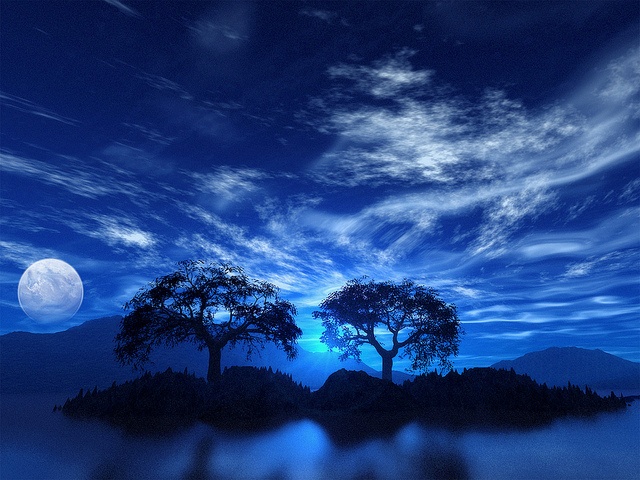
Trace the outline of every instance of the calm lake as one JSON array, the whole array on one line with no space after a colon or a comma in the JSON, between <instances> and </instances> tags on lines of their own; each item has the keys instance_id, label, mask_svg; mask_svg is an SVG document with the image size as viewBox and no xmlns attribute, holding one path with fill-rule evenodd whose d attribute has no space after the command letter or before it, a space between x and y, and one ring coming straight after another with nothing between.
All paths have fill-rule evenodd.
<instances>
[{"instance_id":1,"label":"calm lake","mask_svg":"<svg viewBox=\"0 0 640 480\"><path fill-rule=\"evenodd\" d=\"M421 479L436 478L501 479L640 479L640 401L620 413L603 414L587 419L564 419L540 429L450 432L409 424L389 438L369 440L350 446L336 446L321 427L308 420L291 423L276 430L241 436L218 431L205 425L198 425L185 432L160 439L131 437L101 423L76 421L52 412L53 404L62 402L59 397L50 398L3 395L1 399L0 438L0 476L3 480L18 479L285 479Z\"/></svg>"}]
</instances>

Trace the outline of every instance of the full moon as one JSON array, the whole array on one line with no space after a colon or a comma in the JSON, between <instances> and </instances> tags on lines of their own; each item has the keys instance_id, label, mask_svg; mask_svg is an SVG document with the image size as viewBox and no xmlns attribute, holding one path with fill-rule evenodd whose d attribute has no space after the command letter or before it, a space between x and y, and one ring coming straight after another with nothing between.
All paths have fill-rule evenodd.
<instances>
[{"instance_id":1,"label":"full moon","mask_svg":"<svg viewBox=\"0 0 640 480\"><path fill-rule=\"evenodd\" d=\"M25 270L19 282L18 291L18 300L23 311L32 319L41 323L53 323L70 319L78 310L82 302L84 294L82 280L74 268L62 260L47 258L34 263Z\"/></svg>"}]
</instances>

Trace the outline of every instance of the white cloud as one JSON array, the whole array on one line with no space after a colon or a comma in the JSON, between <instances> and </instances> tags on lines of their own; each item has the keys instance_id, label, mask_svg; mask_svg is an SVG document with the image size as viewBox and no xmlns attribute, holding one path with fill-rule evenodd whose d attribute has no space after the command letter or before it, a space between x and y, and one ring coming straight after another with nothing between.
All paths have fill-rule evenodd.
<instances>
[{"instance_id":1,"label":"white cloud","mask_svg":"<svg viewBox=\"0 0 640 480\"><path fill-rule=\"evenodd\" d=\"M238 257L236 251L225 246L215 241L210 240L201 234L192 234L194 235L180 237L175 241L175 245L187 251L196 258L204 257L210 259L221 262L237 263Z\"/></svg>"},{"instance_id":2,"label":"white cloud","mask_svg":"<svg viewBox=\"0 0 640 480\"><path fill-rule=\"evenodd\" d=\"M584 277L590 274L597 264L598 262L597 260L588 261L575 263L568 266L566 271L564 275L565 278L573 278Z\"/></svg>"},{"instance_id":3,"label":"white cloud","mask_svg":"<svg viewBox=\"0 0 640 480\"><path fill-rule=\"evenodd\" d=\"M636 305L622 305L617 307L600 308L596 309L587 309L575 310L569 315L568 319L574 321L591 322L596 321L601 328L602 324L597 321L604 319L604 318L609 319L620 316L632 317L635 315L637 317L640 312L640 306ZM613 324L606 329L611 332L613 329Z\"/></svg>"},{"instance_id":4,"label":"white cloud","mask_svg":"<svg viewBox=\"0 0 640 480\"><path fill-rule=\"evenodd\" d=\"M0 91L0 100L4 106L40 117L66 124L72 126L77 126L80 122L72 118L61 115L37 104L27 99Z\"/></svg>"},{"instance_id":5,"label":"white cloud","mask_svg":"<svg viewBox=\"0 0 640 480\"><path fill-rule=\"evenodd\" d=\"M394 98L400 95L428 85L432 72L428 70L413 70L408 59L417 52L409 50L403 50L395 56L374 63L373 67L343 64L332 67L328 70L329 76L335 79L346 79L354 82L358 90L378 98Z\"/></svg>"},{"instance_id":6,"label":"white cloud","mask_svg":"<svg viewBox=\"0 0 640 480\"><path fill-rule=\"evenodd\" d=\"M101 214L87 214L83 216L89 221L87 222L79 219L70 221L69 226L78 232L87 236L100 240L113 247L125 246L148 250L153 247L158 243L158 239L151 233L143 230L136 225L132 218L125 216L112 216Z\"/></svg>"},{"instance_id":7,"label":"white cloud","mask_svg":"<svg viewBox=\"0 0 640 480\"><path fill-rule=\"evenodd\" d=\"M481 298L486 295L485 294L484 292L478 289L460 286L455 286L457 287L453 287L453 290L463 296L473 298Z\"/></svg>"},{"instance_id":8,"label":"white cloud","mask_svg":"<svg viewBox=\"0 0 640 480\"><path fill-rule=\"evenodd\" d=\"M0 170L13 174L30 178L34 180L65 189L74 194L90 198L95 198L120 192L119 188L107 184L102 176L83 165L70 161L65 169L37 160L18 156L5 152L0 152Z\"/></svg>"},{"instance_id":9,"label":"white cloud","mask_svg":"<svg viewBox=\"0 0 640 480\"><path fill-rule=\"evenodd\" d=\"M227 54L235 52L249 38L251 23L251 12L252 6L247 2L232 2L215 5L211 11L189 26L197 44L209 52L220 54Z\"/></svg>"},{"instance_id":10,"label":"white cloud","mask_svg":"<svg viewBox=\"0 0 640 480\"><path fill-rule=\"evenodd\" d=\"M579 135L583 130L584 121L572 108L555 106L538 111L529 111L520 102L508 98L503 91L490 90L482 97L474 101L456 97L432 84L432 71L414 70L409 61L412 52L402 52L395 57L378 62L374 66L340 65L328 70L333 79L346 79L352 83L315 102L324 119L313 124L318 130L338 135L339 140L317 163L312 172L318 182L350 186L401 181L417 184L433 182L455 184L464 180L472 182L519 179L540 175L541 155L547 164L543 170L553 169L564 155L551 150L567 139ZM362 93L388 101L382 105L374 101L365 103L354 95Z\"/></svg>"},{"instance_id":11,"label":"white cloud","mask_svg":"<svg viewBox=\"0 0 640 480\"><path fill-rule=\"evenodd\" d=\"M530 337L537 334L541 333L540 331L532 330L525 330L527 331L513 332L493 333L483 334L477 335L477 338L483 339L504 340L518 340Z\"/></svg>"},{"instance_id":12,"label":"white cloud","mask_svg":"<svg viewBox=\"0 0 640 480\"><path fill-rule=\"evenodd\" d=\"M597 304L604 305L613 305L621 303L621 299L619 297L607 295L605 296L596 296L591 299L591 301Z\"/></svg>"},{"instance_id":13,"label":"white cloud","mask_svg":"<svg viewBox=\"0 0 640 480\"><path fill-rule=\"evenodd\" d=\"M567 307L572 305L572 303L570 302L537 302L532 305L533 308L538 309L561 308Z\"/></svg>"},{"instance_id":14,"label":"white cloud","mask_svg":"<svg viewBox=\"0 0 640 480\"><path fill-rule=\"evenodd\" d=\"M269 178L269 175L262 171L248 168L233 168L228 166L216 167L212 172L204 173L198 173L190 172L186 174L194 181L194 189L200 192L212 195L209 203L213 205L218 209L224 209L231 203L245 200L261 189L260 182L265 179Z\"/></svg>"},{"instance_id":15,"label":"white cloud","mask_svg":"<svg viewBox=\"0 0 640 480\"><path fill-rule=\"evenodd\" d=\"M318 19L325 22L330 24L334 22L338 18L338 14L336 12L332 11L310 8L307 7L300 10L300 15L302 15Z\"/></svg>"},{"instance_id":16,"label":"white cloud","mask_svg":"<svg viewBox=\"0 0 640 480\"><path fill-rule=\"evenodd\" d=\"M584 242L551 242L547 241L531 245L524 246L519 249L524 256L531 258L537 258L549 256L572 254L583 251L585 247Z\"/></svg>"},{"instance_id":17,"label":"white cloud","mask_svg":"<svg viewBox=\"0 0 640 480\"><path fill-rule=\"evenodd\" d=\"M162 133L155 128L149 125L142 125L137 123L133 123L123 122L122 124L123 126L131 128L133 132L142 136L147 140L165 146L169 145L177 138L174 136L169 136Z\"/></svg>"},{"instance_id":18,"label":"white cloud","mask_svg":"<svg viewBox=\"0 0 640 480\"><path fill-rule=\"evenodd\" d=\"M0 198L0 206L3 210L3 214L0 218L0 232L4 227L6 233L11 229L15 229L24 232L47 232L49 235L59 233L58 226L50 224L46 221L57 214L54 212L45 212L43 209L39 210L25 210L24 205L20 202Z\"/></svg>"},{"instance_id":19,"label":"white cloud","mask_svg":"<svg viewBox=\"0 0 640 480\"><path fill-rule=\"evenodd\" d=\"M516 314L515 313L507 317L487 317L475 320L463 320L462 324L485 324L502 323L525 324L539 324L552 323L556 321L556 319L547 317L545 318L543 314L526 312L522 313Z\"/></svg>"},{"instance_id":20,"label":"white cloud","mask_svg":"<svg viewBox=\"0 0 640 480\"><path fill-rule=\"evenodd\" d=\"M609 63L601 76L595 86L595 92L606 101L612 101L616 104L623 104L631 101L631 112L638 115L640 106L637 96L640 88L637 80L640 76L640 48L636 47L631 49L623 55Z\"/></svg>"},{"instance_id":21,"label":"white cloud","mask_svg":"<svg viewBox=\"0 0 640 480\"><path fill-rule=\"evenodd\" d=\"M141 71L137 76L153 88L160 90L169 91L174 93L184 100L192 100L195 98L179 84L167 78L162 76Z\"/></svg>"},{"instance_id":22,"label":"white cloud","mask_svg":"<svg viewBox=\"0 0 640 480\"><path fill-rule=\"evenodd\" d=\"M131 174L131 171L118 168L112 168L108 171L101 167L105 165L113 167L105 162L100 161L102 165L93 165L88 161L81 161L72 157L57 155L56 162L47 162L15 155L5 151L0 151L0 171L19 176L28 178L34 181L52 186L89 199L97 199L109 196L123 196L135 203L147 203L158 196L145 189Z\"/></svg>"},{"instance_id":23,"label":"white cloud","mask_svg":"<svg viewBox=\"0 0 640 480\"><path fill-rule=\"evenodd\" d=\"M342 64L329 69L329 75L339 84L314 104L320 120L308 122L320 131L337 136L334 145L318 158L308 174L318 183L346 187L395 185L405 187L387 198L353 213L337 215L318 211L309 212L307 219L319 230L323 229L341 245L371 251L375 240L386 240L386 251L378 251L378 256L394 258L425 242L439 227L443 216L458 215L479 208L479 222L466 232L467 238L475 236L469 248L471 254L493 258L510 252L509 242L524 225L559 207L560 189L639 155L640 134L629 128L629 106L619 102L637 97L636 61L624 56L612 62L603 75L608 77L592 83L590 100L575 101L571 98L532 111L502 91L490 90L475 100L452 96L450 90L437 85L433 72L413 69L410 63L411 52L402 52L395 57L387 58L368 66ZM531 258L566 253L580 253L571 241L554 245L524 246L520 253ZM623 97L593 99L594 90L603 91L610 82L625 85ZM571 218L583 213L594 199L565 212ZM629 185L620 198L633 198L633 183ZM408 186L421 193L404 193ZM368 95L371 101L364 101L362 94Z\"/></svg>"},{"instance_id":24,"label":"white cloud","mask_svg":"<svg viewBox=\"0 0 640 480\"><path fill-rule=\"evenodd\" d=\"M26 268L35 261L45 258L60 258L60 253L51 249L38 247L27 243L10 241L4 241L0 240L0 260L17 265L22 268Z\"/></svg>"},{"instance_id":25,"label":"white cloud","mask_svg":"<svg viewBox=\"0 0 640 480\"><path fill-rule=\"evenodd\" d=\"M514 312L512 308L502 304L497 303L485 307L477 309L469 310L465 312L465 316L470 317L468 316L475 317L485 315L485 314L494 312L499 313L509 313Z\"/></svg>"},{"instance_id":26,"label":"white cloud","mask_svg":"<svg viewBox=\"0 0 640 480\"><path fill-rule=\"evenodd\" d=\"M640 177L639 179L635 179L626 184L619 196L619 203L633 203L637 204L640 199Z\"/></svg>"},{"instance_id":27,"label":"white cloud","mask_svg":"<svg viewBox=\"0 0 640 480\"><path fill-rule=\"evenodd\" d=\"M103 0L107 3L115 7L123 13L129 16L138 17L140 17L140 14L135 10L119 0Z\"/></svg>"},{"instance_id":28,"label":"white cloud","mask_svg":"<svg viewBox=\"0 0 640 480\"><path fill-rule=\"evenodd\" d=\"M153 235L148 232L133 228L116 224L112 224L110 225L105 225L102 231L108 242L113 244L122 243L128 246L133 246L145 249L153 246L156 242Z\"/></svg>"},{"instance_id":29,"label":"white cloud","mask_svg":"<svg viewBox=\"0 0 640 480\"><path fill-rule=\"evenodd\" d=\"M126 177L133 177L133 173L142 173L146 175L155 177L166 174L171 173L174 167L172 163L160 158L156 155L142 148L138 148L119 142L115 141L105 147L101 152L100 156L106 158L107 162L113 168L117 168L119 173ZM119 167L114 167L115 163Z\"/></svg>"},{"instance_id":30,"label":"white cloud","mask_svg":"<svg viewBox=\"0 0 640 480\"><path fill-rule=\"evenodd\" d=\"M485 213L485 222L480 229L479 235L471 246L471 253L475 255L485 253L489 258L501 255L507 251L506 246L509 238L513 232L519 229L525 218L535 218L541 210L548 208L548 204L553 203L553 196L542 189L531 188L516 194L500 197Z\"/></svg>"}]
</instances>

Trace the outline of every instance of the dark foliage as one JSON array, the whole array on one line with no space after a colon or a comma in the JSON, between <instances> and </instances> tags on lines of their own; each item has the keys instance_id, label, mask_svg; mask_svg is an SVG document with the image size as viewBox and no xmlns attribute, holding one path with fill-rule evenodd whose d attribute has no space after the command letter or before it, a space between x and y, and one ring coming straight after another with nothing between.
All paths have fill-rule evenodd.
<instances>
[{"instance_id":1,"label":"dark foliage","mask_svg":"<svg viewBox=\"0 0 640 480\"><path fill-rule=\"evenodd\" d=\"M227 427L239 427L272 423L283 417L293 418L306 407L309 401L310 389L293 381L291 375L282 373L278 371L273 372L271 368L257 368L245 366L225 369L219 384L213 388L209 407L201 418L209 423Z\"/></svg>"},{"instance_id":2,"label":"dark foliage","mask_svg":"<svg viewBox=\"0 0 640 480\"><path fill-rule=\"evenodd\" d=\"M209 408L212 387L203 379L186 373L175 373L170 369L154 375L148 372L134 380L117 386L115 382L110 388L100 391L85 392L81 389L75 398L67 400L62 408L64 414L78 418L98 418L122 426L131 431L148 432L161 432L192 424Z\"/></svg>"},{"instance_id":3,"label":"dark foliage","mask_svg":"<svg viewBox=\"0 0 640 480\"><path fill-rule=\"evenodd\" d=\"M444 376L434 373L417 377L412 381L403 383L403 389L411 395L423 417L435 421L440 421L450 424L492 424L509 423L527 425L533 425L547 422L556 417L568 415L588 415L603 411L609 411L622 408L626 405L624 400L612 394L603 398L587 387L584 391L573 385L549 388L546 384L540 385L526 375L517 374L512 370L497 370L490 368L473 368L460 373L453 371Z\"/></svg>"},{"instance_id":4,"label":"dark foliage","mask_svg":"<svg viewBox=\"0 0 640 480\"><path fill-rule=\"evenodd\" d=\"M346 283L341 289L330 294L320 305L320 310L313 312L313 317L321 320L324 331L320 339L330 347L341 350L343 359L350 357L359 359L362 345L369 343L382 358L382 378L392 381L392 368L394 356L410 358L412 371L424 371L436 360L442 367L451 368L449 357L458 353L459 337L462 332L455 305L445 303L434 289L419 285L410 280L399 282L379 282L355 279ZM390 335L387 344L376 335L378 328L386 329Z\"/></svg>"},{"instance_id":5,"label":"dark foliage","mask_svg":"<svg viewBox=\"0 0 640 480\"><path fill-rule=\"evenodd\" d=\"M74 399L67 399L62 408L64 414L78 418L99 418L123 427L130 432L162 432L184 427L200 420L223 426L249 426L267 422L283 414L291 415L307 402L310 389L294 382L290 376L264 368L242 367L233 367L224 371L219 383L212 385L192 374L174 372L170 369L154 375L147 373L135 380L119 385L114 384L106 390L80 391Z\"/></svg>"},{"instance_id":6,"label":"dark foliage","mask_svg":"<svg viewBox=\"0 0 640 480\"><path fill-rule=\"evenodd\" d=\"M202 421L226 428L240 429L264 427L295 418L310 417L322 423L335 439L348 441L368 435L390 434L407 421L417 419L446 426L530 426L545 423L556 417L568 415L587 415L624 408L625 400L612 394L602 398L588 388L584 390L572 385L549 388L513 371L478 368L441 375L436 373L420 376L399 386L387 381L371 377L364 372L341 370L331 375L322 388L315 392L293 381L290 376L264 368L233 367L224 371L219 383L211 384L192 374L174 372L170 370L152 375L148 373L135 380L103 390L81 391L75 398L67 400L62 409L64 414L78 418L96 418L109 421L134 432L163 432Z\"/></svg>"},{"instance_id":7,"label":"dark foliage","mask_svg":"<svg viewBox=\"0 0 640 480\"><path fill-rule=\"evenodd\" d=\"M123 364L137 368L147 362L154 347L159 345L174 346L182 342L193 342L201 349L209 350L208 382L216 382L221 378L221 354L226 345L243 344L249 358L254 350L264 348L265 342L271 342L286 352L288 359L294 359L297 354L296 341L303 333L295 323L296 308L293 304L279 297L278 288L271 283L249 278L240 267L224 264L206 263L202 261L183 261L178 263L176 272L158 278L140 291L125 305L125 309L131 311L122 319L120 331L115 337L116 345L114 351L118 360Z\"/></svg>"}]
</instances>

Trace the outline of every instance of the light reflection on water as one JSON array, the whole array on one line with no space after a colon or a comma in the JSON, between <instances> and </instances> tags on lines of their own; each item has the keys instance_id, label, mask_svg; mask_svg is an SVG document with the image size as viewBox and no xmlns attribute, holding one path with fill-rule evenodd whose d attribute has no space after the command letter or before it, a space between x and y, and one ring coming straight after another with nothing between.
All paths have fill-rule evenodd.
<instances>
[{"instance_id":1,"label":"light reflection on water","mask_svg":"<svg viewBox=\"0 0 640 480\"><path fill-rule=\"evenodd\" d=\"M0 478L5 479L205 479L379 479L426 479L431 478L508 479L551 478L636 479L640 473L640 405L637 401L626 412L607 414L584 420L562 420L542 429L515 431L483 431L456 433L409 424L389 438L368 440L349 446L337 446L322 427L309 420L294 422L275 430L247 435L236 435L218 431L201 424L179 434L162 438L133 438L99 422L82 422L71 420L50 411L56 400L29 397L3 396L1 401L0 460Z\"/></svg>"}]
</instances>

